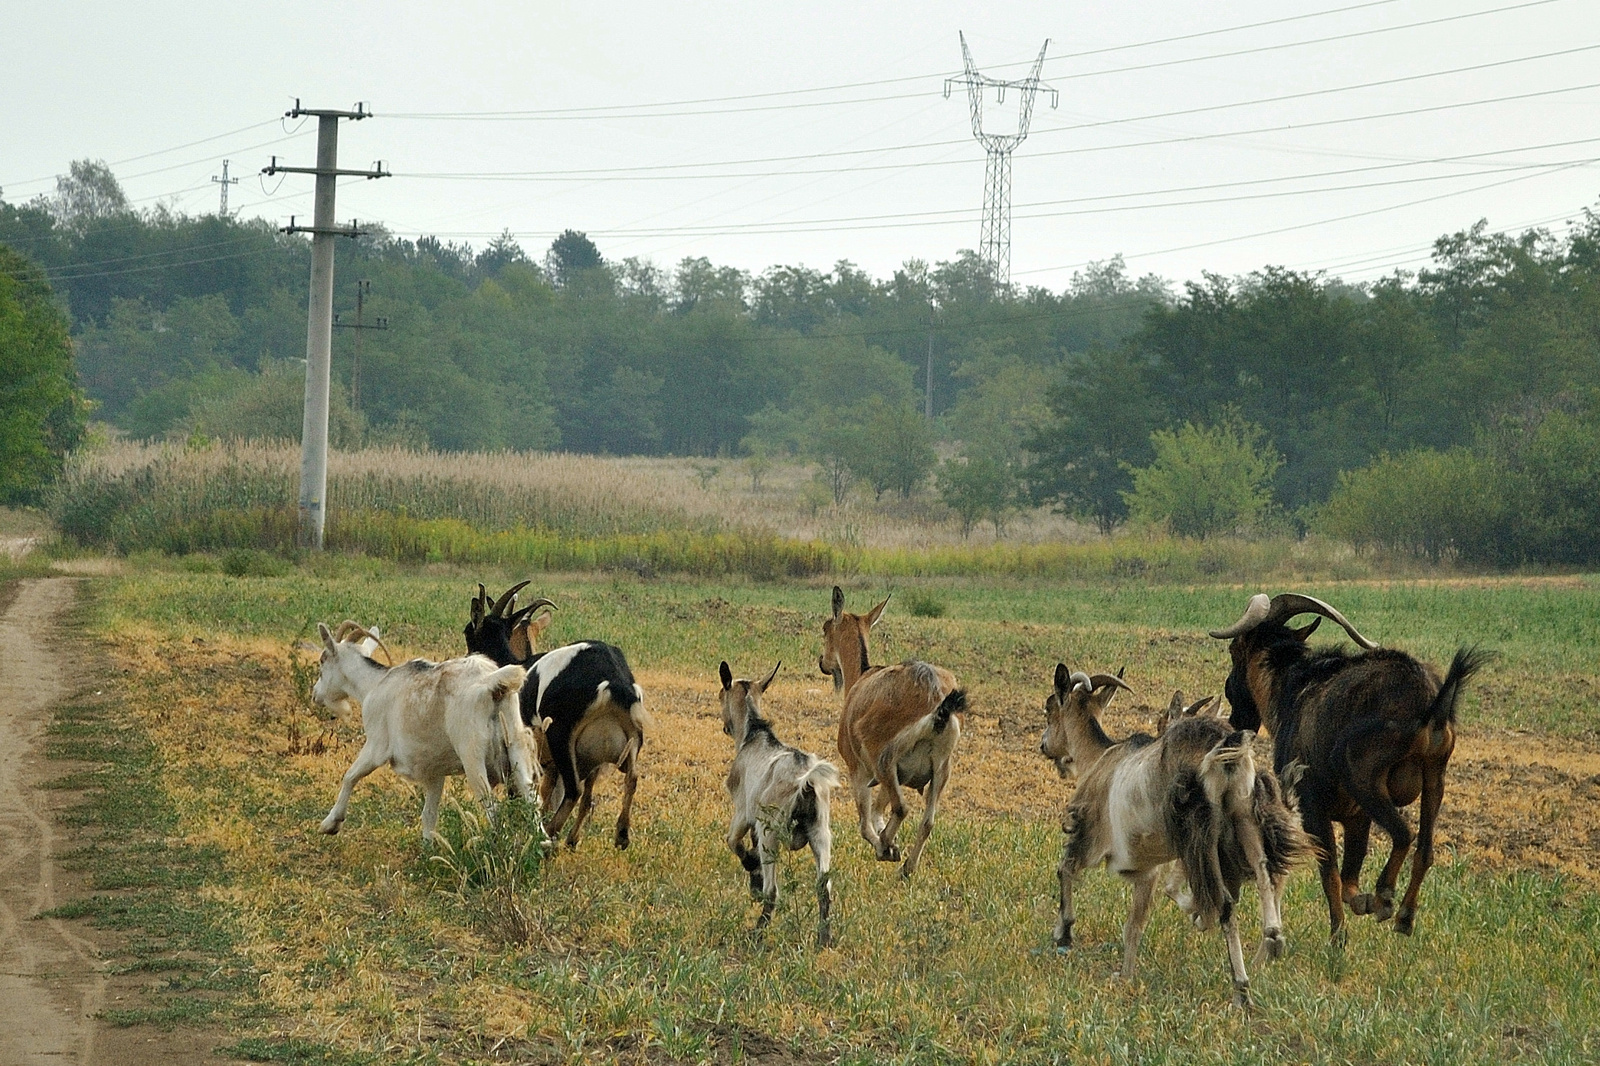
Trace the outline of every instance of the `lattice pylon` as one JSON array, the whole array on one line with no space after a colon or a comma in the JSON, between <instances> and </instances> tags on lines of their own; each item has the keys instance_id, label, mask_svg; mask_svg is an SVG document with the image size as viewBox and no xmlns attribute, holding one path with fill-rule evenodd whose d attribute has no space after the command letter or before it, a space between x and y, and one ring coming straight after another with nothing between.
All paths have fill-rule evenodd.
<instances>
[{"instance_id":1,"label":"lattice pylon","mask_svg":"<svg viewBox=\"0 0 1600 1066\"><path fill-rule=\"evenodd\" d=\"M1036 95L1042 89L1052 94L1052 108L1059 103L1058 91L1041 85L1040 75L1049 42L1047 38L1027 78L1009 81L987 77L977 70L963 35L959 33L964 61L964 73L945 82L945 95L948 99L952 85L961 84L967 89L973 134L987 153L983 215L979 247L980 257L988 264L996 285L1002 287L1009 285L1011 250L1011 152L1027 138ZM1018 123L1015 133L995 134L986 132L983 123L983 98L985 89L993 87L997 91L996 103L1003 103L1007 88L1019 91Z\"/></svg>"}]
</instances>

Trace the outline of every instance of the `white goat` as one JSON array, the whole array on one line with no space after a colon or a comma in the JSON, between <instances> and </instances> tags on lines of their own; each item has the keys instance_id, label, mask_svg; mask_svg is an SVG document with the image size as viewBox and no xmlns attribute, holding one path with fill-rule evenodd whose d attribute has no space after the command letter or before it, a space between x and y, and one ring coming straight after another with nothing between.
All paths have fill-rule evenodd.
<instances>
[{"instance_id":1,"label":"white goat","mask_svg":"<svg viewBox=\"0 0 1600 1066\"><path fill-rule=\"evenodd\" d=\"M796 851L809 844L816 860L818 913L817 946L826 947L831 941L831 850L830 793L840 783L836 767L814 755L780 743L769 722L760 716L759 699L776 675L781 663L763 680L734 679L727 661L720 664L723 729L736 742L736 752L726 784L734 805L728 844L749 876L752 897L763 902L758 928L770 923L778 895L777 858L785 846ZM756 846L752 852L743 841L753 833Z\"/></svg>"},{"instance_id":2,"label":"white goat","mask_svg":"<svg viewBox=\"0 0 1600 1066\"><path fill-rule=\"evenodd\" d=\"M369 657L366 649L381 644L376 634L348 621L339 627L339 639L322 623L317 626L323 643L320 675L312 693L317 704L337 709L353 699L361 703L365 743L343 779L338 798L319 828L328 835L340 831L354 785L382 765L391 765L396 773L423 786L422 826L424 838L436 838L439 805L446 777L463 773L478 800L492 810L492 786L505 780L513 793L533 803L539 769L533 732L521 723L517 699L527 672L520 666L495 667L489 659L474 655L438 663L416 658L396 667L385 667Z\"/></svg>"},{"instance_id":3,"label":"white goat","mask_svg":"<svg viewBox=\"0 0 1600 1066\"><path fill-rule=\"evenodd\" d=\"M1063 776L1074 769L1079 780L1063 826L1067 836L1059 871L1060 907L1054 941L1063 953L1072 947L1073 885L1081 871L1103 862L1132 883L1133 897L1124 932L1123 978L1134 978L1137 953L1158 878L1176 860L1184 884L1169 876L1167 888L1202 929L1220 922L1227 946L1236 1006L1249 1006L1249 983L1234 915L1239 887L1253 875L1262 906L1263 941L1256 959L1280 957L1284 949L1279 902L1282 883L1291 863L1311 850L1297 818L1270 771L1257 771L1253 757L1254 733L1235 731L1217 718L1192 715L1175 717L1158 739L1139 733L1117 744L1107 737L1097 719L1119 688L1128 688L1118 676L1100 674L1090 677L1058 665L1046 709L1048 720L1040 751L1054 760Z\"/></svg>"}]
</instances>

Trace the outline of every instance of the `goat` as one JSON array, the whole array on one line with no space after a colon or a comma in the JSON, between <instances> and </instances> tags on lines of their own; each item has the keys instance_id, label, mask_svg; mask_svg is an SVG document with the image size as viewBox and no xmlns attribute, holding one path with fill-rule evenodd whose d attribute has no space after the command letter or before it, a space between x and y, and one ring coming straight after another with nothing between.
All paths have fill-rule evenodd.
<instances>
[{"instance_id":1,"label":"goat","mask_svg":"<svg viewBox=\"0 0 1600 1066\"><path fill-rule=\"evenodd\" d=\"M1297 791L1305 828L1321 850L1320 871L1334 943L1346 941L1344 908L1384 921L1393 916L1397 933L1412 934L1421 883L1433 860L1433 836L1444 790L1444 776L1455 742L1456 705L1462 687L1484 664L1488 655L1475 649L1459 648L1445 677L1405 652L1382 648L1359 633L1337 610L1312 596L1256 594L1238 622L1210 636L1228 640L1232 666L1225 688L1234 727L1256 729L1264 724L1274 737L1274 766L1283 775L1294 762L1305 766ZM1372 894L1359 893L1359 878L1374 820L1390 836L1394 846ZM1364 651L1308 648L1307 641L1324 617L1339 625ZM1415 838L1410 884L1397 911L1393 901L1399 871ZM1399 809L1420 799L1419 825L1415 837ZM1332 823L1344 826L1345 855L1339 868ZM1299 630L1286 625L1293 617L1309 613L1319 616Z\"/></svg>"},{"instance_id":2,"label":"goat","mask_svg":"<svg viewBox=\"0 0 1600 1066\"><path fill-rule=\"evenodd\" d=\"M515 701L527 674L520 666L496 667L489 659L475 655L435 663L419 658L388 668L371 659L365 649L382 644L377 635L350 621L340 624L338 640L325 624L317 625L322 645L319 677L312 696L322 707L339 708L352 699L360 701L365 744L344 776L336 802L319 827L324 834L336 834L343 824L354 785L385 763L424 789L422 827L424 839L437 839L438 808L446 778L463 773L477 800L492 809L492 786L506 780L512 792L531 803L539 770L532 733L518 718Z\"/></svg>"},{"instance_id":3,"label":"goat","mask_svg":"<svg viewBox=\"0 0 1600 1066\"><path fill-rule=\"evenodd\" d=\"M968 696L951 671L917 660L880 668L869 664L868 632L880 619L888 598L863 616L843 611L844 593L835 585L832 595L832 616L823 622L823 645L818 669L833 678L836 691L844 690L845 705L840 719L838 745L849 775L863 838L873 847L879 861L900 861L901 853L894 840L906 815L902 787L922 791L925 808L916 838L906 853L900 875L908 879L914 872L932 829L940 796L948 780L952 755L960 736ZM871 791L881 785L876 802Z\"/></svg>"},{"instance_id":4,"label":"goat","mask_svg":"<svg viewBox=\"0 0 1600 1066\"><path fill-rule=\"evenodd\" d=\"M723 661L720 668L723 731L735 740L736 752L726 783L734 808L727 842L749 876L751 896L763 902L758 928L767 926L773 914L778 895L777 860L784 846L796 851L810 844L817 866L816 890L818 905L817 947L827 947L831 941L831 849L830 794L840 781L836 767L814 755L780 743L769 721L760 716L759 700L778 673L780 662L764 680L734 679L728 663ZM745 838L754 834L755 850L744 845Z\"/></svg>"},{"instance_id":5,"label":"goat","mask_svg":"<svg viewBox=\"0 0 1600 1066\"><path fill-rule=\"evenodd\" d=\"M534 613L555 603L543 598L519 610L515 606L516 594L530 582L520 582L492 602L481 584L464 632L469 650L485 655L497 663L522 665L530 672L530 683L522 689L521 708L524 722L549 721L544 733L549 768L541 794L549 834L556 837L577 807L566 842L574 848L593 809L593 788L601 769L613 764L625 779L614 839L615 847L626 850L630 842L631 810L638 782L637 758L651 723L643 705L643 695L620 648L598 641L583 641L538 653L534 642L549 620L540 625Z\"/></svg>"},{"instance_id":6,"label":"goat","mask_svg":"<svg viewBox=\"0 0 1600 1066\"><path fill-rule=\"evenodd\" d=\"M1249 982L1233 911L1242 882L1253 874L1261 900L1263 937L1256 961L1283 955L1280 890L1291 863L1305 851L1305 839L1273 776L1254 768L1252 734L1233 730L1212 716L1179 715L1158 739L1141 733L1114 743L1100 725L1099 716L1125 682L1117 675L1073 673L1059 663L1046 705L1047 722L1040 748L1064 776L1075 771L1078 782L1063 828L1067 838L1058 872L1061 900L1053 939L1062 953L1072 948L1074 882L1084 869L1103 863L1132 883L1133 897L1124 932L1123 978L1131 980L1158 877L1167 869L1168 890L1201 929L1220 922L1227 947L1235 1006L1249 1006Z\"/></svg>"}]
</instances>

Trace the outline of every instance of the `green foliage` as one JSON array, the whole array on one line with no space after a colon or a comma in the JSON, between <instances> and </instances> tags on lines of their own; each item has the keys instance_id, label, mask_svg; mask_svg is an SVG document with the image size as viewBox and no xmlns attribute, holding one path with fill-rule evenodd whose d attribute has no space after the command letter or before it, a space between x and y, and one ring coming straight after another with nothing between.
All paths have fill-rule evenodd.
<instances>
[{"instance_id":1,"label":"green foliage","mask_svg":"<svg viewBox=\"0 0 1600 1066\"><path fill-rule=\"evenodd\" d=\"M1211 427L1186 423L1176 431L1158 430L1151 437L1155 458L1149 466L1132 470L1133 487L1125 496L1131 517L1141 523L1164 523L1178 536L1203 538L1223 533L1248 532L1260 526L1272 505L1271 479L1283 462L1261 430L1234 417Z\"/></svg>"},{"instance_id":2,"label":"green foliage","mask_svg":"<svg viewBox=\"0 0 1600 1066\"><path fill-rule=\"evenodd\" d=\"M544 830L539 802L511 798L496 804L492 814L451 802L441 810L439 852L426 858L444 883L439 887L453 895L472 922L500 943L527 944L539 924L538 910L531 896L538 887L546 851L552 844Z\"/></svg>"},{"instance_id":3,"label":"green foliage","mask_svg":"<svg viewBox=\"0 0 1600 1066\"><path fill-rule=\"evenodd\" d=\"M878 498L887 490L892 489L908 499L926 479L936 462L932 429L922 415L907 404L895 405L877 401L868 403L858 414L859 423L851 429L855 442L847 461L853 474L870 487Z\"/></svg>"},{"instance_id":4,"label":"green foliage","mask_svg":"<svg viewBox=\"0 0 1600 1066\"><path fill-rule=\"evenodd\" d=\"M82 440L88 407L79 392L72 364L73 352L65 320L53 302L51 290L38 268L24 257L0 245L0 387L0 504L36 501L42 489L59 475L67 453Z\"/></svg>"},{"instance_id":5,"label":"green foliage","mask_svg":"<svg viewBox=\"0 0 1600 1066\"><path fill-rule=\"evenodd\" d=\"M986 519L992 522L998 535L1002 531L1007 517L1018 505L1020 494L1020 483L1013 466L1003 458L979 450L976 454L966 455L946 460L940 467L938 482L940 498L959 518L963 537L967 537L978 522Z\"/></svg>"},{"instance_id":6,"label":"green foliage","mask_svg":"<svg viewBox=\"0 0 1600 1066\"><path fill-rule=\"evenodd\" d=\"M220 566L222 572L235 577L282 577L292 569L291 562L282 556L250 548L233 548L223 554Z\"/></svg>"}]
</instances>

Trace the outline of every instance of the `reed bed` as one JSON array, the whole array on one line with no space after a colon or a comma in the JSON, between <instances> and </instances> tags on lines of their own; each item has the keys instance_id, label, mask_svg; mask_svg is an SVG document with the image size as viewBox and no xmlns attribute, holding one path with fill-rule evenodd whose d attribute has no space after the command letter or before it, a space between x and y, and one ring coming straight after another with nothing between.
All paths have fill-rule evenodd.
<instances>
[{"instance_id":1,"label":"reed bed","mask_svg":"<svg viewBox=\"0 0 1600 1066\"><path fill-rule=\"evenodd\" d=\"M783 468L758 492L738 470L687 460L622 459L543 453L434 453L385 448L330 455L327 544L332 550L407 563L485 564L541 571L623 570L646 576L674 573L703 577L744 576L758 580L863 575L896 578L964 576L1066 581L1192 581L1276 577L1360 578L1394 564L1331 541L1291 539L1192 541L1142 533L1088 538L1058 516L1035 515L1022 522L1028 533L1011 539L950 539L946 521L925 501L871 505L859 500L805 517L803 468ZM76 458L54 492L50 513L68 541L125 554L148 551L177 555L252 550L294 555L297 532L298 449L286 444L247 442L203 446L121 444Z\"/></svg>"}]
</instances>

